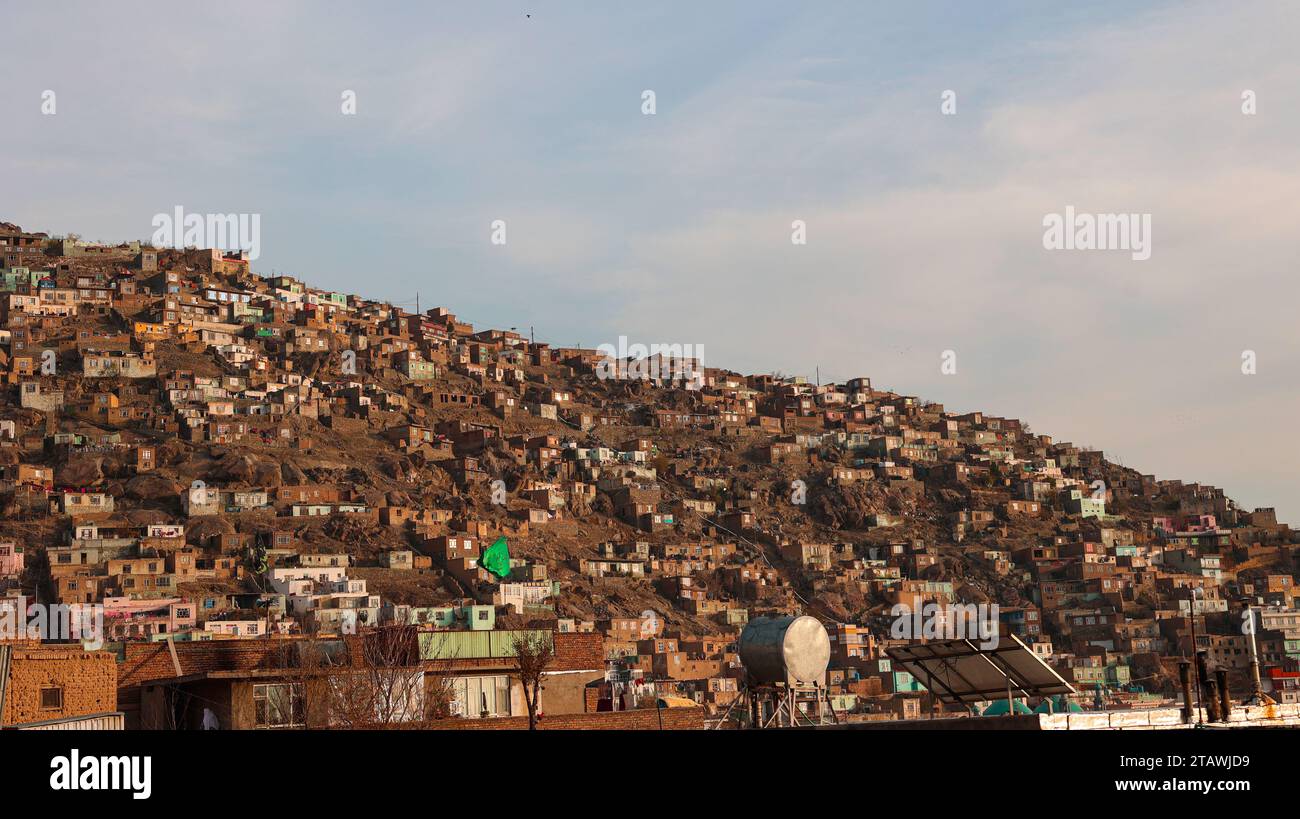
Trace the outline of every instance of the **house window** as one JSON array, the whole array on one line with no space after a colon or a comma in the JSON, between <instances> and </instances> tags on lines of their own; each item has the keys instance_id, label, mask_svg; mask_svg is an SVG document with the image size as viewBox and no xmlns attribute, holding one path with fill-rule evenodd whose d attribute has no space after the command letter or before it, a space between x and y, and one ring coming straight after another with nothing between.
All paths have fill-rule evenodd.
<instances>
[{"instance_id":1,"label":"house window","mask_svg":"<svg viewBox=\"0 0 1300 819\"><path fill-rule=\"evenodd\" d=\"M506 674L497 676L465 677L454 679L452 686L455 697L452 711L461 716L475 718L481 717L485 712L488 717L502 717L511 715L509 678Z\"/></svg>"},{"instance_id":2,"label":"house window","mask_svg":"<svg viewBox=\"0 0 1300 819\"><path fill-rule=\"evenodd\" d=\"M45 687L41 689L40 695L41 709L46 710L60 710L63 706L63 689L60 687Z\"/></svg>"},{"instance_id":3,"label":"house window","mask_svg":"<svg viewBox=\"0 0 1300 819\"><path fill-rule=\"evenodd\" d=\"M255 727L259 729L305 728L304 687L302 683L282 683L280 684L259 684L253 686L253 698L255 710Z\"/></svg>"}]
</instances>

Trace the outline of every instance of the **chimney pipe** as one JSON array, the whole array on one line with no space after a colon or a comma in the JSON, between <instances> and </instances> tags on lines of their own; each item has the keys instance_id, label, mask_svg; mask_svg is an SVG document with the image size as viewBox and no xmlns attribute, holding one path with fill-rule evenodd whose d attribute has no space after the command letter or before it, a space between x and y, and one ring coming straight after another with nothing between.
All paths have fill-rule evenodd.
<instances>
[{"instance_id":1,"label":"chimney pipe","mask_svg":"<svg viewBox=\"0 0 1300 819\"><path fill-rule=\"evenodd\" d=\"M1221 715L1221 721L1225 722L1229 722L1232 708L1228 677L1228 670L1225 668L1218 668L1216 672L1220 701Z\"/></svg>"},{"instance_id":2,"label":"chimney pipe","mask_svg":"<svg viewBox=\"0 0 1300 819\"><path fill-rule=\"evenodd\" d=\"M1179 665L1179 675L1183 696L1183 717L1184 723L1191 723L1194 718L1194 710L1192 694L1192 663L1187 660L1180 660Z\"/></svg>"},{"instance_id":3,"label":"chimney pipe","mask_svg":"<svg viewBox=\"0 0 1300 819\"><path fill-rule=\"evenodd\" d=\"M1212 722L1219 721L1218 711L1219 707L1217 692L1217 686L1208 668L1208 652L1204 650L1199 650L1196 655L1197 670L1201 685L1200 697L1202 706L1206 712L1206 719Z\"/></svg>"}]
</instances>

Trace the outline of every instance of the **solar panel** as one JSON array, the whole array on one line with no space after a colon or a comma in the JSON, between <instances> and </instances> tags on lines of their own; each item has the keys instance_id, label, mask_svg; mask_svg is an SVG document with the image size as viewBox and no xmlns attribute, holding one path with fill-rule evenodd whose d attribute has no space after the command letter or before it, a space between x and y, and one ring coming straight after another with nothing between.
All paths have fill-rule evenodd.
<instances>
[{"instance_id":1,"label":"solar panel","mask_svg":"<svg viewBox=\"0 0 1300 819\"><path fill-rule=\"evenodd\" d=\"M1013 634L999 638L997 648L987 649L968 639L929 642L885 649L895 666L910 673L929 691L946 703L969 704L1005 698L1009 689L1015 697L1036 697L1077 693L1075 689Z\"/></svg>"}]
</instances>

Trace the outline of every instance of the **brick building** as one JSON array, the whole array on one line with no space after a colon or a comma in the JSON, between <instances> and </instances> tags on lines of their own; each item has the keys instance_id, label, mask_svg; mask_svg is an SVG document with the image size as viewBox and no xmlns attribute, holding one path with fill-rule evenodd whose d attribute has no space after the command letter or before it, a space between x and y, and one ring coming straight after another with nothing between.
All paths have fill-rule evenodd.
<instances>
[{"instance_id":1,"label":"brick building","mask_svg":"<svg viewBox=\"0 0 1300 819\"><path fill-rule=\"evenodd\" d=\"M122 727L117 708L117 668L114 654L104 651L86 651L76 647L0 645L0 703L4 703L0 717L0 727L13 728L36 723L71 723L71 727Z\"/></svg>"}]
</instances>

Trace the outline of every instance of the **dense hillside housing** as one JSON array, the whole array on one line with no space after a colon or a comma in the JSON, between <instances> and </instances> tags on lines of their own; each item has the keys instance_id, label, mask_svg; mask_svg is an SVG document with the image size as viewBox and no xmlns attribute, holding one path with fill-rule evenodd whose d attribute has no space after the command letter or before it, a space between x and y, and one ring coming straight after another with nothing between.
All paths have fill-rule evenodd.
<instances>
[{"instance_id":1,"label":"dense hillside housing","mask_svg":"<svg viewBox=\"0 0 1300 819\"><path fill-rule=\"evenodd\" d=\"M529 712L515 645L526 637L551 656L542 708L548 720L625 711L664 695L696 703L683 726L721 717L743 685L735 640L747 621L762 614L811 614L826 623L834 644L829 687L845 721L912 717L936 703L886 656L900 611L963 604L996 606L999 630L1018 635L1081 692L1076 707L1144 708L1177 696L1176 661L1201 649L1245 691L1256 656L1264 693L1282 703L1300 702L1300 611L1296 607L1296 533L1267 509L1241 509L1218 488L1145 475L1011 419L964 411L879 388L865 375L837 385L715 368L696 358L654 350L673 366L610 360L601 349L562 348L508 331L474 327L440 306L417 313L357 295L315 290L305 277L256 275L247 260L216 252L73 244L4 224L0 230L4 396L0 406L0 604L87 605L103 616L103 648L5 634L12 668L5 722L116 719L131 727L296 728L344 721L320 681L344 668L380 663L410 691L394 720L522 719ZM1241 626L1246 605L1259 622L1252 642Z\"/></svg>"}]
</instances>

